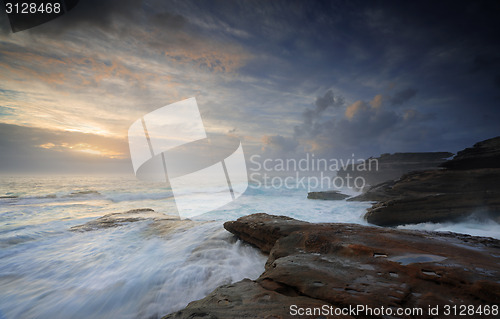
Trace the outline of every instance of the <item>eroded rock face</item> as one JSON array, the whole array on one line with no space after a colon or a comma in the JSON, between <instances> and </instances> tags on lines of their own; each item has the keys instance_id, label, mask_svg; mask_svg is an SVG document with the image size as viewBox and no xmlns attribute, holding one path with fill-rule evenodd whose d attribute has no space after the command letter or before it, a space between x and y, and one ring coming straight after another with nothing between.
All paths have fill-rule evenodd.
<instances>
[{"instance_id":1,"label":"eroded rock face","mask_svg":"<svg viewBox=\"0 0 500 319\"><path fill-rule=\"evenodd\" d=\"M457 153L457 154L453 159L442 164L443 167L450 169L464 170L465 169L492 168L500 168L500 137L497 137L476 143L472 148L467 148Z\"/></svg>"},{"instance_id":2,"label":"eroded rock face","mask_svg":"<svg viewBox=\"0 0 500 319\"><path fill-rule=\"evenodd\" d=\"M373 224L384 226L391 226L429 222L459 221L474 215L500 222L500 137L484 141L476 144L472 147L459 152L455 158L441 165L448 168L409 173L402 176L399 180L386 182L372 187L365 193L349 200L370 201L378 201L368 211L365 217L367 221Z\"/></svg>"},{"instance_id":3,"label":"eroded rock face","mask_svg":"<svg viewBox=\"0 0 500 319\"><path fill-rule=\"evenodd\" d=\"M421 307L427 310L429 305L460 305L488 305L500 303L500 241L493 239L454 234L447 234L391 229L348 224L313 224L284 217L264 214L253 214L225 224L225 228L241 239L254 245L265 252L270 252L264 273L255 281L246 280L232 285L220 287L204 299L190 303L185 309L164 318L234 318L236 313L243 314L235 317L258 318L290 318L290 305L310 307L316 304L337 307L364 305L371 307ZM424 315L417 318L429 318L432 316Z\"/></svg>"},{"instance_id":4,"label":"eroded rock face","mask_svg":"<svg viewBox=\"0 0 500 319\"><path fill-rule=\"evenodd\" d=\"M367 200L380 201L369 208L365 217L369 223L386 226L428 222L459 221L473 215L489 218L500 222L500 169L477 169L460 171L452 170L437 170L407 174L398 181L385 183L372 188L366 193L358 196L357 200Z\"/></svg>"}]
</instances>

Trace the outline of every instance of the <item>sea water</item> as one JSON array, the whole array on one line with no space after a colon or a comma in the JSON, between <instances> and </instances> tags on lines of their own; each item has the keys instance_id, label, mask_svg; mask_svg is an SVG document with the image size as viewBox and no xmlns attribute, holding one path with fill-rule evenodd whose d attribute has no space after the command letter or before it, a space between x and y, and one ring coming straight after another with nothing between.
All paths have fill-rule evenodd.
<instances>
[{"instance_id":1,"label":"sea water","mask_svg":"<svg viewBox=\"0 0 500 319\"><path fill-rule=\"evenodd\" d=\"M196 226L166 235L155 232L149 220L127 223L121 226L82 232L68 231L71 227L82 224L107 214L122 212L139 208L151 208L158 212L170 214L175 211L175 205L167 184L136 181L134 177L101 176L3 177L0 181L0 318L157 318L183 308L191 301L203 298L218 286L235 282L245 278L255 279L263 272L266 257L256 249L238 240L223 228L223 222L254 213L264 213L287 216L311 222L333 222L367 224L362 217L371 203L337 201L307 200L307 189L259 188L250 185L245 194L230 204L195 218ZM500 238L500 226L488 221L454 224L426 224L405 226L409 228L454 231Z\"/></svg>"}]
</instances>

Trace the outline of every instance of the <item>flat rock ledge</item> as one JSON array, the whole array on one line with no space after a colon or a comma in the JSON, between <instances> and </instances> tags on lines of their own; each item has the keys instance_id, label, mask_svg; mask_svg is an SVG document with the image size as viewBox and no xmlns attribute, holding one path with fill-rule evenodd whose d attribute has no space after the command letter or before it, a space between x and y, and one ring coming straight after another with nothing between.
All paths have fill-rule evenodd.
<instances>
[{"instance_id":1,"label":"flat rock ledge","mask_svg":"<svg viewBox=\"0 0 500 319\"><path fill-rule=\"evenodd\" d=\"M318 308L325 305L334 309L361 306L386 308L417 307L424 309L424 315L414 318L429 318L444 317L443 312L436 316L427 315L427 307L438 305L442 311L445 305L500 305L500 240L449 233L440 233L392 229L351 224L315 224L299 221L288 217L263 214L254 214L225 223L224 227L239 238L255 246L265 253L269 254L264 273L255 281L247 279L230 285L221 286L203 299L192 302L184 309L163 317L168 318L334 318L337 316L290 316L290 306ZM396 316L369 316L373 318L399 318ZM367 314L358 313L356 318L365 318Z\"/></svg>"},{"instance_id":2,"label":"flat rock ledge","mask_svg":"<svg viewBox=\"0 0 500 319\"><path fill-rule=\"evenodd\" d=\"M76 232L82 232L93 231L101 229L112 228L122 226L132 222L150 220L153 222L149 225L150 230L159 235L166 235L177 231L181 231L204 222L197 222L187 219L182 220L177 216L160 213L148 208L141 208L139 209L134 209L124 212L108 214L84 224L71 227L69 230Z\"/></svg>"}]
</instances>

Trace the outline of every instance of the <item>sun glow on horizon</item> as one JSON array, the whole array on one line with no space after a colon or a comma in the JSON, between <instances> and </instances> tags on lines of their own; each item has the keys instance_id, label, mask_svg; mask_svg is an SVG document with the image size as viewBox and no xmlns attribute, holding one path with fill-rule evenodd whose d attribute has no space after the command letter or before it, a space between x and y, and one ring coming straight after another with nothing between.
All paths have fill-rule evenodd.
<instances>
[{"instance_id":1,"label":"sun glow on horizon","mask_svg":"<svg viewBox=\"0 0 500 319\"><path fill-rule=\"evenodd\" d=\"M38 145L38 147L52 150L60 152L77 152L84 153L101 157L104 157L112 159L121 159L128 158L128 154L124 154L123 152L116 151L108 149L104 149L97 146L86 143L82 143L74 144L65 143L55 144L50 142L44 144Z\"/></svg>"}]
</instances>

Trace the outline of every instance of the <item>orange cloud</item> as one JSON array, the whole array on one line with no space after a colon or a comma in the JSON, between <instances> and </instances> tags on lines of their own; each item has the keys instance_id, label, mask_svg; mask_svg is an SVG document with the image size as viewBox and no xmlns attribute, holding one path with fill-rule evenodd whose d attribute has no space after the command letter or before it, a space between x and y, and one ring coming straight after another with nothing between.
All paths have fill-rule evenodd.
<instances>
[{"instance_id":1,"label":"orange cloud","mask_svg":"<svg viewBox=\"0 0 500 319\"><path fill-rule=\"evenodd\" d=\"M219 41L176 32L174 39L163 30L151 31L138 28L119 36L111 34L95 38L82 30L62 37L44 37L42 41L33 41L29 33L20 34L16 37L0 37L5 44L0 49L0 88L15 93L0 95L0 103L9 108L9 112L2 115L0 123L52 130L59 132L77 132L118 139L126 141L128 126L137 118L155 108L174 101L193 96L205 96L205 100L218 100L231 99L231 95L223 96L223 90L228 91L225 87L218 87L219 91L211 89L219 83L238 76L236 71L252 57L245 49L235 43L223 43ZM63 141L46 140L38 142L39 147L59 151L78 151L101 156L121 158L128 157L127 152L110 144L102 145L76 145L75 141ZM218 122L213 124L213 131L228 131ZM74 41L82 39L89 41Z\"/></svg>"},{"instance_id":2,"label":"orange cloud","mask_svg":"<svg viewBox=\"0 0 500 319\"><path fill-rule=\"evenodd\" d=\"M364 101L359 100L355 102L347 107L345 111L345 116L350 120L360 111L368 109Z\"/></svg>"},{"instance_id":3,"label":"orange cloud","mask_svg":"<svg viewBox=\"0 0 500 319\"><path fill-rule=\"evenodd\" d=\"M369 103L372 108L379 109L382 105L383 100L383 96L380 94L379 94L375 96Z\"/></svg>"}]
</instances>

